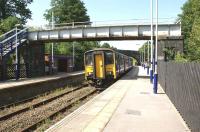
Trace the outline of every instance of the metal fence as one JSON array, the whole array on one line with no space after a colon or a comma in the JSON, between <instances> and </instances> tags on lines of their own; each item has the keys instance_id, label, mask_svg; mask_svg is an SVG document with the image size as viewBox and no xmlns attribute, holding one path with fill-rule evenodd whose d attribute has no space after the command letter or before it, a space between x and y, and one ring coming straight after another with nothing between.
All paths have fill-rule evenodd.
<instances>
[{"instance_id":1,"label":"metal fence","mask_svg":"<svg viewBox=\"0 0 200 132\"><path fill-rule=\"evenodd\" d=\"M168 96L188 125L192 131L196 132L200 132L200 64L196 63L186 63L166 62L160 62L158 63L159 81L160 85L162 86Z\"/></svg>"},{"instance_id":2,"label":"metal fence","mask_svg":"<svg viewBox=\"0 0 200 132\"><path fill-rule=\"evenodd\" d=\"M19 78L25 78L29 77L28 70L29 72L29 68L30 69L28 64L19 64L18 67L18 72L16 69L16 64L8 64L3 67L3 65L0 65L0 80L16 79L16 75L18 79Z\"/></svg>"}]
</instances>

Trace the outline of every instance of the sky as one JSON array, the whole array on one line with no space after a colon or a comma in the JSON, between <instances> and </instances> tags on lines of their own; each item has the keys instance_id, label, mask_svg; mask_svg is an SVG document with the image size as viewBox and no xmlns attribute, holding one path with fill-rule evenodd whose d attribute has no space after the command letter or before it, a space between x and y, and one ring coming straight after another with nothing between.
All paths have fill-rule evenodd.
<instances>
[{"instance_id":1,"label":"sky","mask_svg":"<svg viewBox=\"0 0 200 132\"><path fill-rule=\"evenodd\" d=\"M90 16L90 20L94 22L95 21L112 21L114 20L115 22L120 21L124 22L128 20L139 19L146 19L145 21L151 20L150 19L150 0L82 0L85 4L87 10L87 14ZM159 15L160 21L171 21L176 19L177 15L181 13L181 8L183 5L187 0L158 0L159 2L158 7L159 5ZM36 26L40 26L48 23L45 21L43 14L44 14L46 10L50 8L50 1L52 0L33 0L33 3L28 6L32 12L32 20L28 20L27 26L28 25ZM109 44L120 49L131 50L138 50L142 45L145 41L108 41ZM154 12L155 14L155 9Z\"/></svg>"}]
</instances>

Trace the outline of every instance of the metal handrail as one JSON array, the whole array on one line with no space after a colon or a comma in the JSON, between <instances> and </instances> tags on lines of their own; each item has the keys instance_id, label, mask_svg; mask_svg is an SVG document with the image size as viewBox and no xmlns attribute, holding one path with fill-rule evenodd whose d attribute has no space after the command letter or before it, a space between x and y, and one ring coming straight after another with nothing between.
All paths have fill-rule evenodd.
<instances>
[{"instance_id":1,"label":"metal handrail","mask_svg":"<svg viewBox=\"0 0 200 132\"><path fill-rule=\"evenodd\" d=\"M17 30L15 28L11 30L10 31L5 33L0 36L1 39L4 35L5 36L10 33L14 31L15 30Z\"/></svg>"},{"instance_id":2,"label":"metal handrail","mask_svg":"<svg viewBox=\"0 0 200 132\"><path fill-rule=\"evenodd\" d=\"M12 38L16 36L16 34L13 35L6 39L1 42L2 43L4 43ZM17 32L17 36L18 35L28 29L29 28L26 28L24 29L19 32Z\"/></svg>"},{"instance_id":3,"label":"metal handrail","mask_svg":"<svg viewBox=\"0 0 200 132\"><path fill-rule=\"evenodd\" d=\"M3 54L3 52L10 47L14 46L13 45L14 40L11 40L16 37L16 33L15 34L5 39L1 42L0 43L0 52L2 56ZM19 41L20 40L26 37L23 35L26 33L28 28L25 28L23 29L18 32L17 33L18 37L19 35L18 39L19 39L18 41L17 39L17 47L19 45ZM15 30L13 30L8 33L11 33L13 31ZM11 49L10 52L12 49L11 47Z\"/></svg>"}]
</instances>

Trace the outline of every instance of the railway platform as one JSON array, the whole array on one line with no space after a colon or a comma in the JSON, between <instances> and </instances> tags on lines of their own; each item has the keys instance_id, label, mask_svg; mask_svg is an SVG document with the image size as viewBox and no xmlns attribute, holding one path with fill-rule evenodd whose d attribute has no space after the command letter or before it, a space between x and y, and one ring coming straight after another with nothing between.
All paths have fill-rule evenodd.
<instances>
[{"instance_id":1,"label":"railway platform","mask_svg":"<svg viewBox=\"0 0 200 132\"><path fill-rule=\"evenodd\" d=\"M115 83L111 86L88 102L72 113L45 131L48 132L66 132L64 131L73 132L122 132L120 131L127 132L186 132L190 131L182 118L160 86L158 89L158 94L153 94L153 90L149 80L146 77L144 69L140 67L136 67Z\"/></svg>"},{"instance_id":2,"label":"railway platform","mask_svg":"<svg viewBox=\"0 0 200 132\"><path fill-rule=\"evenodd\" d=\"M50 75L41 77L31 78L23 79L15 81L17 80L10 80L2 82L0 82L0 89L5 89L13 87L15 87L23 85L32 84L45 81L49 81L58 79L72 76L81 74L85 74L84 73L83 71L75 71L77 72L65 73L59 73L55 75Z\"/></svg>"},{"instance_id":3,"label":"railway platform","mask_svg":"<svg viewBox=\"0 0 200 132\"><path fill-rule=\"evenodd\" d=\"M65 86L69 84L75 83L77 84L82 81L84 80L84 71L76 71L78 72L64 73L59 73L55 75L51 75L42 77L30 78L19 80L11 80L3 82L0 83L0 106L4 106L3 105L12 103L20 101L37 95L53 90L56 88L64 87Z\"/></svg>"}]
</instances>

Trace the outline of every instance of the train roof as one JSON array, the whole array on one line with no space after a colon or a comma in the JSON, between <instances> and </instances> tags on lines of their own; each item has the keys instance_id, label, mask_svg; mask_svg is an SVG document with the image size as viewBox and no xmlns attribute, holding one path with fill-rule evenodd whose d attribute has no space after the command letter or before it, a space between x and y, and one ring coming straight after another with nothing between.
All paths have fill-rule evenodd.
<instances>
[{"instance_id":1,"label":"train roof","mask_svg":"<svg viewBox=\"0 0 200 132\"><path fill-rule=\"evenodd\" d=\"M92 50L90 50L85 52L85 54L90 52L97 51L111 51L128 57L131 57L126 55L122 53L121 53L109 48L96 48Z\"/></svg>"},{"instance_id":2,"label":"train roof","mask_svg":"<svg viewBox=\"0 0 200 132\"><path fill-rule=\"evenodd\" d=\"M84 52L86 53L94 51L101 51L103 50L106 51L104 50L109 51L117 52L112 49L106 48L95 48L95 49Z\"/></svg>"}]
</instances>

